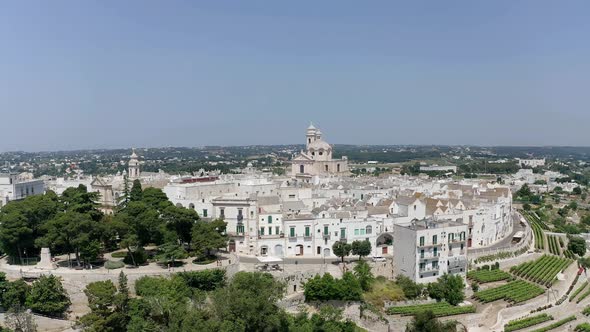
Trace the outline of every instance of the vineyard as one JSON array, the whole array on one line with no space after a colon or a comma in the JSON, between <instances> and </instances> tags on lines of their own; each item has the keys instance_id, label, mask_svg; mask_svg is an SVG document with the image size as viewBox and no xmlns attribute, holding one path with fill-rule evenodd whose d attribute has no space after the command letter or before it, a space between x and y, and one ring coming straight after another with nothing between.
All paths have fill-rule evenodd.
<instances>
[{"instance_id":1,"label":"vineyard","mask_svg":"<svg viewBox=\"0 0 590 332\"><path fill-rule=\"evenodd\" d=\"M492 302L494 301L503 299L509 302L516 303L520 303L538 296L544 293L544 289L534 284L521 280L516 280L495 288L488 289L478 292L473 295L474 298L484 303Z\"/></svg>"},{"instance_id":2,"label":"vineyard","mask_svg":"<svg viewBox=\"0 0 590 332\"><path fill-rule=\"evenodd\" d=\"M526 211L523 211L523 215L529 222L533 231L534 236L535 240L535 249L544 250L545 246L544 231L543 233L544 228L546 231L548 228L541 220L536 217L537 216Z\"/></svg>"},{"instance_id":3,"label":"vineyard","mask_svg":"<svg viewBox=\"0 0 590 332\"><path fill-rule=\"evenodd\" d=\"M578 325L577 325L574 330L576 332L590 332L590 324L588 323L583 323Z\"/></svg>"},{"instance_id":4,"label":"vineyard","mask_svg":"<svg viewBox=\"0 0 590 332\"><path fill-rule=\"evenodd\" d=\"M577 316L573 315L566 318L544 327L530 331L533 332L544 332L549 331L555 329L572 321L576 320L576 317Z\"/></svg>"},{"instance_id":5,"label":"vineyard","mask_svg":"<svg viewBox=\"0 0 590 332\"><path fill-rule=\"evenodd\" d=\"M480 270L472 271L468 272L467 277L468 278L475 281L479 283L485 283L498 281L505 280L510 278L510 274L504 271L497 269L492 270Z\"/></svg>"},{"instance_id":6,"label":"vineyard","mask_svg":"<svg viewBox=\"0 0 590 332\"><path fill-rule=\"evenodd\" d=\"M576 289L572 295L570 296L569 301L571 302L577 295L581 293L581 291L585 289L585 288L588 284L588 281L585 281L580 287Z\"/></svg>"},{"instance_id":7,"label":"vineyard","mask_svg":"<svg viewBox=\"0 0 590 332\"><path fill-rule=\"evenodd\" d=\"M543 323L550 320L554 320L552 316L544 313L545 314L541 314L524 318L519 319L511 321L504 326L504 332L510 332L526 328Z\"/></svg>"},{"instance_id":8,"label":"vineyard","mask_svg":"<svg viewBox=\"0 0 590 332\"><path fill-rule=\"evenodd\" d=\"M573 260L565 258L561 258L554 256L544 255L540 258L531 262L526 262L519 265L511 267L510 270L513 274L520 277L546 286L550 286L558 273L568 267L573 261Z\"/></svg>"},{"instance_id":9,"label":"vineyard","mask_svg":"<svg viewBox=\"0 0 590 332\"><path fill-rule=\"evenodd\" d=\"M590 315L590 306L588 306L584 308L582 312L582 314L586 316Z\"/></svg>"},{"instance_id":10,"label":"vineyard","mask_svg":"<svg viewBox=\"0 0 590 332\"><path fill-rule=\"evenodd\" d=\"M567 258L572 259L577 259L576 255L572 252L574 251L569 250L565 250L564 252L564 256Z\"/></svg>"},{"instance_id":11,"label":"vineyard","mask_svg":"<svg viewBox=\"0 0 590 332\"><path fill-rule=\"evenodd\" d=\"M576 303L580 303L582 301L587 297L590 295L590 289L588 289L588 290L581 294L579 298L577 299Z\"/></svg>"},{"instance_id":12,"label":"vineyard","mask_svg":"<svg viewBox=\"0 0 590 332\"><path fill-rule=\"evenodd\" d=\"M441 317L462 314L471 313L475 313L476 309L473 305L461 306L455 306L451 305L446 302L439 302L433 303L426 304L405 306L391 307L387 309L388 314L397 314L405 316L415 315L416 313L426 311L432 311L436 317Z\"/></svg>"},{"instance_id":13,"label":"vineyard","mask_svg":"<svg viewBox=\"0 0 590 332\"><path fill-rule=\"evenodd\" d=\"M547 236L549 249L550 253L557 256L560 256L561 253L560 250L559 240L557 236L551 235L549 236Z\"/></svg>"}]
</instances>

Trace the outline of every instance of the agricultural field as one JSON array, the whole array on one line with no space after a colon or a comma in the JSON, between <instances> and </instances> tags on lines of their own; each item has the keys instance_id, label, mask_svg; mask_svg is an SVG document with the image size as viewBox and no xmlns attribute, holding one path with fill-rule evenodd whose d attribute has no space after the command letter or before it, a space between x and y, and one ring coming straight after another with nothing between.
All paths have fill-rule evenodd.
<instances>
[{"instance_id":1,"label":"agricultural field","mask_svg":"<svg viewBox=\"0 0 590 332\"><path fill-rule=\"evenodd\" d=\"M544 250L545 246L545 239L543 230L548 229L546 225L535 216L531 213L527 211L522 211L522 214L527 220L530 224L533 231L535 242L535 249Z\"/></svg>"},{"instance_id":2,"label":"agricultural field","mask_svg":"<svg viewBox=\"0 0 590 332\"><path fill-rule=\"evenodd\" d=\"M552 235L548 235L547 237L549 249L549 252L554 255L559 256L561 255L559 240L560 239L556 236Z\"/></svg>"},{"instance_id":3,"label":"agricultural field","mask_svg":"<svg viewBox=\"0 0 590 332\"><path fill-rule=\"evenodd\" d=\"M545 286L550 286L558 273L568 267L573 261L573 260L566 258L560 258L555 256L545 255L540 258L531 262L526 262L510 268L510 272L517 276L533 282L535 282Z\"/></svg>"},{"instance_id":4,"label":"agricultural field","mask_svg":"<svg viewBox=\"0 0 590 332\"><path fill-rule=\"evenodd\" d=\"M512 303L520 303L528 300L543 294L545 290L534 284L521 280L513 281L501 286L477 292L472 296L480 302L486 303L504 299L505 300Z\"/></svg>"},{"instance_id":5,"label":"agricultural field","mask_svg":"<svg viewBox=\"0 0 590 332\"><path fill-rule=\"evenodd\" d=\"M544 313L545 314L541 314L515 320L509 322L508 324L504 325L504 332L510 332L520 330L526 328L543 323L550 320L554 320L552 316Z\"/></svg>"},{"instance_id":6,"label":"agricultural field","mask_svg":"<svg viewBox=\"0 0 590 332\"><path fill-rule=\"evenodd\" d=\"M455 306L451 305L446 302L436 302L438 303L433 303L417 305L403 306L391 307L387 309L387 313L392 315L397 314L407 316L415 315L416 313L429 310L433 312L435 316L440 317L462 314L471 313L475 313L476 310L474 305L462 306Z\"/></svg>"},{"instance_id":7,"label":"agricultural field","mask_svg":"<svg viewBox=\"0 0 590 332\"><path fill-rule=\"evenodd\" d=\"M583 323L578 325L577 325L574 330L576 332L590 332L590 324L588 323Z\"/></svg>"},{"instance_id":8,"label":"agricultural field","mask_svg":"<svg viewBox=\"0 0 590 332\"><path fill-rule=\"evenodd\" d=\"M544 332L552 330L564 325L572 321L576 320L576 317L577 316L573 315L558 321L547 326L531 331L532 332Z\"/></svg>"},{"instance_id":9,"label":"agricultural field","mask_svg":"<svg viewBox=\"0 0 590 332\"><path fill-rule=\"evenodd\" d=\"M577 295L581 293L581 291L585 289L588 284L588 281L586 281L578 288L573 292L569 299L570 302L573 301L573 300Z\"/></svg>"},{"instance_id":10,"label":"agricultural field","mask_svg":"<svg viewBox=\"0 0 590 332\"><path fill-rule=\"evenodd\" d=\"M575 260L576 258L577 260L577 255L572 252L574 251L569 250L565 250L564 252L564 256L567 258Z\"/></svg>"},{"instance_id":11,"label":"agricultural field","mask_svg":"<svg viewBox=\"0 0 590 332\"><path fill-rule=\"evenodd\" d=\"M511 275L504 271L497 269L493 270L480 270L472 271L468 272L467 277L468 278L475 281L479 283L485 283L499 281L508 279Z\"/></svg>"},{"instance_id":12,"label":"agricultural field","mask_svg":"<svg viewBox=\"0 0 590 332\"><path fill-rule=\"evenodd\" d=\"M576 301L576 303L580 303L582 301L587 297L590 295L590 289L588 289L588 290L581 294L579 298Z\"/></svg>"}]
</instances>

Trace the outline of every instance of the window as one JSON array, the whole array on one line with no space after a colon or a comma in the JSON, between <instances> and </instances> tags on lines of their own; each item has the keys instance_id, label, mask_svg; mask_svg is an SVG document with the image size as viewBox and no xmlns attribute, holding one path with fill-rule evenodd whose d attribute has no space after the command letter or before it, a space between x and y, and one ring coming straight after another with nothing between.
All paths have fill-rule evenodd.
<instances>
[{"instance_id":1,"label":"window","mask_svg":"<svg viewBox=\"0 0 590 332\"><path fill-rule=\"evenodd\" d=\"M421 249L420 254L420 258L424 258L424 256L425 250L423 249Z\"/></svg>"},{"instance_id":2,"label":"window","mask_svg":"<svg viewBox=\"0 0 590 332\"><path fill-rule=\"evenodd\" d=\"M354 235L357 236L359 235L359 229L354 229Z\"/></svg>"},{"instance_id":3,"label":"window","mask_svg":"<svg viewBox=\"0 0 590 332\"><path fill-rule=\"evenodd\" d=\"M281 227L277 226L275 228L275 234L278 234L276 235L280 234L280 228Z\"/></svg>"},{"instance_id":4,"label":"window","mask_svg":"<svg viewBox=\"0 0 590 332\"><path fill-rule=\"evenodd\" d=\"M304 169L305 171L304 166L305 165L300 165L299 169L300 167L300 173L304 173Z\"/></svg>"},{"instance_id":5,"label":"window","mask_svg":"<svg viewBox=\"0 0 590 332\"><path fill-rule=\"evenodd\" d=\"M425 268L425 263L420 263L419 266L419 270L423 271Z\"/></svg>"},{"instance_id":6,"label":"window","mask_svg":"<svg viewBox=\"0 0 590 332\"><path fill-rule=\"evenodd\" d=\"M323 153L321 150L319 153L320 156L324 154Z\"/></svg>"},{"instance_id":7,"label":"window","mask_svg":"<svg viewBox=\"0 0 590 332\"><path fill-rule=\"evenodd\" d=\"M325 171L328 172L329 170L329 169L328 165L325 165Z\"/></svg>"},{"instance_id":8,"label":"window","mask_svg":"<svg viewBox=\"0 0 590 332\"><path fill-rule=\"evenodd\" d=\"M433 250L433 255L434 257L438 257L438 249L436 246Z\"/></svg>"},{"instance_id":9,"label":"window","mask_svg":"<svg viewBox=\"0 0 590 332\"><path fill-rule=\"evenodd\" d=\"M305 236L308 237L310 236L310 228L309 226L305 226Z\"/></svg>"},{"instance_id":10,"label":"window","mask_svg":"<svg viewBox=\"0 0 590 332\"><path fill-rule=\"evenodd\" d=\"M420 245L420 246L424 246L424 236L421 236L419 241Z\"/></svg>"},{"instance_id":11,"label":"window","mask_svg":"<svg viewBox=\"0 0 590 332\"><path fill-rule=\"evenodd\" d=\"M324 226L324 235L328 235L329 233L329 226L325 225Z\"/></svg>"},{"instance_id":12,"label":"window","mask_svg":"<svg viewBox=\"0 0 590 332\"><path fill-rule=\"evenodd\" d=\"M432 240L432 242L435 246L437 243L437 235L433 235Z\"/></svg>"},{"instance_id":13,"label":"window","mask_svg":"<svg viewBox=\"0 0 590 332\"><path fill-rule=\"evenodd\" d=\"M244 233L244 225L242 224L238 224L236 228L237 233Z\"/></svg>"},{"instance_id":14,"label":"window","mask_svg":"<svg viewBox=\"0 0 590 332\"><path fill-rule=\"evenodd\" d=\"M297 196L294 194L289 194L289 198L294 198Z\"/></svg>"},{"instance_id":15,"label":"window","mask_svg":"<svg viewBox=\"0 0 590 332\"><path fill-rule=\"evenodd\" d=\"M268 227L268 235L272 235L272 227Z\"/></svg>"},{"instance_id":16,"label":"window","mask_svg":"<svg viewBox=\"0 0 590 332\"><path fill-rule=\"evenodd\" d=\"M313 151L311 152L312 156L315 156L315 152Z\"/></svg>"},{"instance_id":17,"label":"window","mask_svg":"<svg viewBox=\"0 0 590 332\"><path fill-rule=\"evenodd\" d=\"M208 210L207 209L203 209L203 217L207 217L208 215Z\"/></svg>"},{"instance_id":18,"label":"window","mask_svg":"<svg viewBox=\"0 0 590 332\"><path fill-rule=\"evenodd\" d=\"M295 227L291 227L290 230L290 237L295 237Z\"/></svg>"},{"instance_id":19,"label":"window","mask_svg":"<svg viewBox=\"0 0 590 332\"><path fill-rule=\"evenodd\" d=\"M337 164L337 172L340 172L340 164Z\"/></svg>"},{"instance_id":20,"label":"window","mask_svg":"<svg viewBox=\"0 0 590 332\"><path fill-rule=\"evenodd\" d=\"M449 234L449 242L453 242L454 240L454 233L450 233L452 234Z\"/></svg>"},{"instance_id":21,"label":"window","mask_svg":"<svg viewBox=\"0 0 590 332\"><path fill-rule=\"evenodd\" d=\"M345 239L346 237L346 230L345 228L341 228L340 233L340 237L341 239Z\"/></svg>"},{"instance_id":22,"label":"window","mask_svg":"<svg viewBox=\"0 0 590 332\"><path fill-rule=\"evenodd\" d=\"M366 233L367 235L372 234L372 226L367 226L366 229Z\"/></svg>"},{"instance_id":23,"label":"window","mask_svg":"<svg viewBox=\"0 0 590 332\"><path fill-rule=\"evenodd\" d=\"M195 209L195 205L192 203L190 203L189 206L190 209Z\"/></svg>"},{"instance_id":24,"label":"window","mask_svg":"<svg viewBox=\"0 0 590 332\"><path fill-rule=\"evenodd\" d=\"M262 227L260 229L260 235L264 235L264 229L266 228Z\"/></svg>"},{"instance_id":25,"label":"window","mask_svg":"<svg viewBox=\"0 0 590 332\"><path fill-rule=\"evenodd\" d=\"M269 224L272 223L272 216L268 216L268 218L267 219Z\"/></svg>"},{"instance_id":26,"label":"window","mask_svg":"<svg viewBox=\"0 0 590 332\"><path fill-rule=\"evenodd\" d=\"M463 250L464 249L464 245L462 242L460 245L460 250Z\"/></svg>"},{"instance_id":27,"label":"window","mask_svg":"<svg viewBox=\"0 0 590 332\"><path fill-rule=\"evenodd\" d=\"M220 217L223 218L225 217L225 210L224 208L220 208Z\"/></svg>"},{"instance_id":28,"label":"window","mask_svg":"<svg viewBox=\"0 0 590 332\"><path fill-rule=\"evenodd\" d=\"M360 233L360 235L365 235L365 229L359 229Z\"/></svg>"}]
</instances>

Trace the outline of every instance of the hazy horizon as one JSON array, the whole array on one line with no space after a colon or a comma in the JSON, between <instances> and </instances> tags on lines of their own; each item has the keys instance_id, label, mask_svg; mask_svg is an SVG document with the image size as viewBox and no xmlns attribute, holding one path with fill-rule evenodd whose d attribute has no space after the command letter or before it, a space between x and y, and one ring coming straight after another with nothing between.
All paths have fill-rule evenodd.
<instances>
[{"instance_id":1,"label":"hazy horizon","mask_svg":"<svg viewBox=\"0 0 590 332\"><path fill-rule=\"evenodd\" d=\"M252 1L243 3L186 1L63 1L8 2L0 5L0 37L3 42L0 57L0 122L0 152L25 151L37 152L140 147L178 147L304 144L306 126L313 121L330 144L379 145L517 146L566 146L585 147L590 145L590 96L586 90L590 83L590 44L586 42L590 26L587 16L590 3L583 1L414 2L410 3L374 2L370 5L353 1L292 2Z\"/></svg>"}]
</instances>

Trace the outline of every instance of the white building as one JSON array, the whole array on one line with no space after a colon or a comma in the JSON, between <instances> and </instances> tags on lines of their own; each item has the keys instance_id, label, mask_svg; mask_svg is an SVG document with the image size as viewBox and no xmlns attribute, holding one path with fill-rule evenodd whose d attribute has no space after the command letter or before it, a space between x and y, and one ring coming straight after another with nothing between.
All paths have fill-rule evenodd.
<instances>
[{"instance_id":1,"label":"white building","mask_svg":"<svg viewBox=\"0 0 590 332\"><path fill-rule=\"evenodd\" d=\"M420 166L420 171L425 172L435 171L440 172L451 172L456 173L457 171L457 166L446 166L432 165L430 166Z\"/></svg>"},{"instance_id":2,"label":"white building","mask_svg":"<svg viewBox=\"0 0 590 332\"><path fill-rule=\"evenodd\" d=\"M43 194L45 191L45 186L43 181L39 179L19 178L18 174L10 173L0 173L0 208L5 205L10 201L23 199L29 196Z\"/></svg>"},{"instance_id":3,"label":"white building","mask_svg":"<svg viewBox=\"0 0 590 332\"><path fill-rule=\"evenodd\" d=\"M520 166L532 167L532 168L544 166L546 161L545 158L539 159L524 159L516 158L516 159Z\"/></svg>"},{"instance_id":4,"label":"white building","mask_svg":"<svg viewBox=\"0 0 590 332\"><path fill-rule=\"evenodd\" d=\"M323 140L321 131L312 125L307 128L306 139L306 151L301 151L298 155L294 157L291 163L291 175L303 178L321 175L338 174L342 175L349 173L348 164L348 159L344 156L340 159L332 159L333 147Z\"/></svg>"},{"instance_id":5,"label":"white building","mask_svg":"<svg viewBox=\"0 0 590 332\"><path fill-rule=\"evenodd\" d=\"M467 231L467 224L446 220L425 219L420 221L416 220L408 224L395 224L393 245L394 255L394 273L404 275L418 283L427 283L436 281L440 276L446 273L460 275L465 278L467 266L467 251L466 247Z\"/></svg>"}]
</instances>

